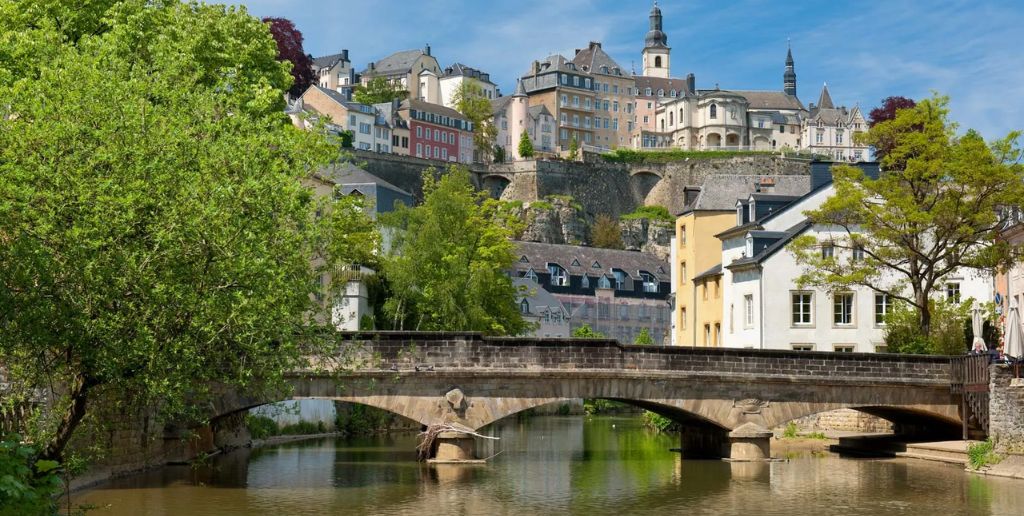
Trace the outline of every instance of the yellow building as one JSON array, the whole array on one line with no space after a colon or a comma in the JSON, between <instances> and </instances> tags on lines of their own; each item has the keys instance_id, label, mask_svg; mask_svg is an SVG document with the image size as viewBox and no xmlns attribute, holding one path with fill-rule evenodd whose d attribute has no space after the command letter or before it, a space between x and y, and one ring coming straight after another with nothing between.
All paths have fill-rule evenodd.
<instances>
[{"instance_id":1,"label":"yellow building","mask_svg":"<svg viewBox=\"0 0 1024 516\"><path fill-rule=\"evenodd\" d=\"M782 195L802 195L810 190L810 176L784 175L763 176L722 174L708 176L697 194L677 218L673 254L673 279L674 303L672 323L673 329L673 344L683 346L720 346L723 312L722 302L721 242L715 235L745 222L737 215L736 200L748 198L752 193Z\"/></svg>"}]
</instances>

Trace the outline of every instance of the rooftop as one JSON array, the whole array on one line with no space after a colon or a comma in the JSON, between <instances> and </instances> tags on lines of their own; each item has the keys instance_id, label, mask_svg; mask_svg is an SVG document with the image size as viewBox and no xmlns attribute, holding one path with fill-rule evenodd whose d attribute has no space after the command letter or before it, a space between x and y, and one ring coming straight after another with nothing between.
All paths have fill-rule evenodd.
<instances>
[{"instance_id":1,"label":"rooftop","mask_svg":"<svg viewBox=\"0 0 1024 516\"><path fill-rule=\"evenodd\" d=\"M516 270L524 271L529 269L544 270L548 263L556 263L564 268L572 275L587 275L594 277L611 274L613 269L621 269L635 280L641 279L639 273L643 271L654 275L661 281L669 281L669 263L650 254L638 252L579 246L516 241L517 251L521 258L515 265Z\"/></svg>"},{"instance_id":2,"label":"rooftop","mask_svg":"<svg viewBox=\"0 0 1024 516\"><path fill-rule=\"evenodd\" d=\"M707 177L696 199L691 206L685 207L684 212L693 211L732 211L736 209L737 199L745 199L751 194L783 196L798 196L803 195L810 191L811 185L810 175L759 175L715 174Z\"/></svg>"}]
</instances>

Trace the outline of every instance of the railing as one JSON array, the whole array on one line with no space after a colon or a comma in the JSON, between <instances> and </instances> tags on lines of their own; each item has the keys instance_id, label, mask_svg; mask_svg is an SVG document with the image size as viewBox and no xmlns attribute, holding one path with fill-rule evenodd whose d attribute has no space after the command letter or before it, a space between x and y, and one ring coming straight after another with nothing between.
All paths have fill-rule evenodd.
<instances>
[{"instance_id":1,"label":"railing","mask_svg":"<svg viewBox=\"0 0 1024 516\"><path fill-rule=\"evenodd\" d=\"M979 430L987 436L989 429L989 372L990 356L986 354L955 357L951 359L951 393L961 397L961 418L963 422L963 438L968 439L971 428Z\"/></svg>"}]
</instances>

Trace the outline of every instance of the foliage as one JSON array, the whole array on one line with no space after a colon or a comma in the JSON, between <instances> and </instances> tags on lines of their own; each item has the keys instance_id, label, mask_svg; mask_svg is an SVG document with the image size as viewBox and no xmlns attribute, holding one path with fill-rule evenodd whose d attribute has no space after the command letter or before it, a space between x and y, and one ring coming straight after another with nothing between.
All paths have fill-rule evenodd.
<instances>
[{"instance_id":1,"label":"foliage","mask_svg":"<svg viewBox=\"0 0 1024 516\"><path fill-rule=\"evenodd\" d=\"M303 420L297 421L299 422L283 425L280 429L278 435L312 435L326 433L327 429L322 421L315 422Z\"/></svg>"},{"instance_id":2,"label":"foliage","mask_svg":"<svg viewBox=\"0 0 1024 516\"><path fill-rule=\"evenodd\" d=\"M643 425L648 428L663 433L675 432L679 430L679 425L674 421L657 413L645 410L642 415Z\"/></svg>"},{"instance_id":3,"label":"foliage","mask_svg":"<svg viewBox=\"0 0 1024 516\"><path fill-rule=\"evenodd\" d=\"M518 144L518 153L521 158L526 159L532 158L534 155L534 147L527 131L523 129Z\"/></svg>"},{"instance_id":4,"label":"foliage","mask_svg":"<svg viewBox=\"0 0 1024 516\"><path fill-rule=\"evenodd\" d=\"M529 202L529 207L532 209L549 211L554 209L554 205L550 202L545 200L540 200L536 201Z\"/></svg>"},{"instance_id":5,"label":"foliage","mask_svg":"<svg viewBox=\"0 0 1024 516\"><path fill-rule=\"evenodd\" d=\"M570 195L558 194L552 194L544 197L544 199L553 202L558 202L564 205L568 206L577 211L583 211L583 207L574 197Z\"/></svg>"},{"instance_id":6,"label":"foliage","mask_svg":"<svg viewBox=\"0 0 1024 516\"><path fill-rule=\"evenodd\" d=\"M38 449L29 445L21 443L19 435L7 435L0 440L0 516L14 516L49 515L56 514L57 506L55 497L61 490L62 484L59 475L59 465L56 461L38 459Z\"/></svg>"},{"instance_id":7,"label":"foliage","mask_svg":"<svg viewBox=\"0 0 1024 516\"><path fill-rule=\"evenodd\" d=\"M595 339L603 339L607 337L604 334L596 331L591 328L588 324L584 323L583 325L577 328L572 331L572 337L577 338L588 339L586 338Z\"/></svg>"},{"instance_id":8,"label":"foliage","mask_svg":"<svg viewBox=\"0 0 1024 516\"><path fill-rule=\"evenodd\" d=\"M740 156L763 155L772 155L771 151L716 151L712 150L702 151L693 151L677 149L649 151L620 148L603 154L602 157L605 161L615 163L640 163L647 162L656 163L661 162L682 161L690 159L722 159Z\"/></svg>"},{"instance_id":9,"label":"foliage","mask_svg":"<svg viewBox=\"0 0 1024 516\"><path fill-rule=\"evenodd\" d=\"M649 332L647 328L642 328L640 332L634 340L633 344L638 345L654 345L655 343Z\"/></svg>"},{"instance_id":10,"label":"foliage","mask_svg":"<svg viewBox=\"0 0 1024 516\"><path fill-rule=\"evenodd\" d=\"M265 439L272 436L278 435L280 430L277 424L272 418L265 416L250 414L246 414L245 419L245 424L252 439Z\"/></svg>"},{"instance_id":11,"label":"foliage","mask_svg":"<svg viewBox=\"0 0 1024 516\"><path fill-rule=\"evenodd\" d=\"M597 215L597 217L591 228L591 244L593 247L624 250L625 246L622 240L620 224L615 219L605 214Z\"/></svg>"},{"instance_id":12,"label":"foliage","mask_svg":"<svg viewBox=\"0 0 1024 516\"><path fill-rule=\"evenodd\" d=\"M255 396L286 388L282 373L302 364L317 344L306 339L319 306L312 301L318 272L309 260L328 251L313 247L323 242L315 212L320 206L304 183L315 169L335 156L336 148L320 132L295 130L282 113L284 91L291 83L288 64L277 62L277 49L268 27L241 8L179 2L78 2L55 0L38 10L29 1L0 3L0 95L5 113L0 118L0 323L0 359L12 384L25 389L16 395L27 397L33 388L46 388L53 405L31 430L47 458L58 458L100 392L116 394L125 408L156 408L167 418L206 417L198 412L213 385L242 389Z\"/></svg>"},{"instance_id":13,"label":"foliage","mask_svg":"<svg viewBox=\"0 0 1024 516\"><path fill-rule=\"evenodd\" d=\"M506 272L516 260L514 244L508 239L520 223L484 192L475 192L465 167L452 166L436 180L432 169L425 172L423 179L424 203L416 208L403 207L388 216L384 221L396 228L392 253L384 260L383 269L394 295L384 304L384 310L400 329L412 318L411 329L435 331L478 331L493 335L519 335L531 327L522 317L516 302L519 293Z\"/></svg>"},{"instance_id":14,"label":"foliage","mask_svg":"<svg viewBox=\"0 0 1024 516\"><path fill-rule=\"evenodd\" d=\"M454 92L452 98L452 104L455 110L462 114L472 123L473 129L474 148L477 154L478 161L485 163L491 161L491 155L497 136L497 128L492 122L493 113L490 100L486 96L483 88L476 79L468 79L461 82Z\"/></svg>"},{"instance_id":15,"label":"foliage","mask_svg":"<svg viewBox=\"0 0 1024 516\"><path fill-rule=\"evenodd\" d=\"M353 98L355 102L368 105L384 103L389 103L395 100L403 100L408 97L409 92L402 89L400 85L392 82L384 77L374 77L365 84L356 85L353 89Z\"/></svg>"},{"instance_id":16,"label":"foliage","mask_svg":"<svg viewBox=\"0 0 1024 516\"><path fill-rule=\"evenodd\" d=\"M836 290L861 285L889 295L890 300L901 300L916 308L923 336L931 333L930 295L942 286L942 279L955 271L970 268L987 270L1013 263L1015 252L1006 244L996 240L1008 207L1019 206L1024 196L1016 132L988 145L973 131L957 137L954 124L948 120L948 98L936 96L919 102L914 109L899 110L894 120L881 122L866 133L865 142L872 145L891 139L895 144L882 161L884 172L877 180L866 177L858 167L838 166L833 168L835 194L817 209L806 213L812 222L828 227L827 237L836 251L833 257L823 257L817 239L806 235L795 240L790 249L805 268L798 283ZM863 250L863 259L854 259L853 249Z\"/></svg>"},{"instance_id":17,"label":"foliage","mask_svg":"<svg viewBox=\"0 0 1024 516\"><path fill-rule=\"evenodd\" d=\"M506 153L504 147L497 144L493 144L493 163L501 163L505 162L506 158Z\"/></svg>"},{"instance_id":18,"label":"foliage","mask_svg":"<svg viewBox=\"0 0 1024 516\"><path fill-rule=\"evenodd\" d=\"M891 96L882 100L880 106L875 108L870 111L868 118L869 127L873 127L879 123L895 119L898 111L902 109L911 109L916 106L916 102L912 99L900 96Z\"/></svg>"},{"instance_id":19,"label":"foliage","mask_svg":"<svg viewBox=\"0 0 1024 516\"><path fill-rule=\"evenodd\" d=\"M995 451L995 442L990 438L983 442L973 443L968 446L967 453L970 467L975 470L981 469L983 467L998 464L1004 458Z\"/></svg>"},{"instance_id":20,"label":"foliage","mask_svg":"<svg viewBox=\"0 0 1024 516\"><path fill-rule=\"evenodd\" d=\"M370 406L358 404L348 404L344 410L338 409L336 419L336 427L338 431L350 436L357 435L366 435L388 430L395 420L395 415L385 410Z\"/></svg>"},{"instance_id":21,"label":"foliage","mask_svg":"<svg viewBox=\"0 0 1024 516\"><path fill-rule=\"evenodd\" d=\"M343 130L338 133L338 140L341 147L345 149L352 149L354 140L354 132L350 130Z\"/></svg>"},{"instance_id":22,"label":"foliage","mask_svg":"<svg viewBox=\"0 0 1024 516\"><path fill-rule=\"evenodd\" d=\"M782 436L785 438L796 438L798 435L798 427L796 423L791 420L786 426Z\"/></svg>"},{"instance_id":23,"label":"foliage","mask_svg":"<svg viewBox=\"0 0 1024 516\"><path fill-rule=\"evenodd\" d=\"M292 66L290 71L293 81L288 91L293 96L298 97L307 90L316 80L312 66L312 60L303 48L303 36L291 20L278 17L265 17L261 20L269 26L270 32L276 43L278 52L277 57L279 61L287 61Z\"/></svg>"},{"instance_id":24,"label":"foliage","mask_svg":"<svg viewBox=\"0 0 1024 516\"><path fill-rule=\"evenodd\" d=\"M886 316L885 341L889 352L909 354L926 354L955 355L962 354L968 350L968 343L963 330L963 325L970 315L972 299L961 303L945 300L931 300L929 304L931 316L932 330L928 336L921 331L919 314L917 309L904 303L896 303Z\"/></svg>"},{"instance_id":25,"label":"foliage","mask_svg":"<svg viewBox=\"0 0 1024 516\"><path fill-rule=\"evenodd\" d=\"M665 206L653 205L651 206L640 206L631 213L623 215L619 218L623 220L647 219L666 222L673 222L676 220Z\"/></svg>"},{"instance_id":26,"label":"foliage","mask_svg":"<svg viewBox=\"0 0 1024 516\"><path fill-rule=\"evenodd\" d=\"M603 399L584 399L584 413L587 415L592 415L616 411L626 407L626 404Z\"/></svg>"},{"instance_id":27,"label":"foliage","mask_svg":"<svg viewBox=\"0 0 1024 516\"><path fill-rule=\"evenodd\" d=\"M578 159L579 155L579 144L576 135L574 134L570 142L567 156L569 160L574 161Z\"/></svg>"},{"instance_id":28,"label":"foliage","mask_svg":"<svg viewBox=\"0 0 1024 516\"><path fill-rule=\"evenodd\" d=\"M560 404L557 410L557 415L566 416L570 415L572 410L570 405L566 403L562 403L564 404Z\"/></svg>"}]
</instances>

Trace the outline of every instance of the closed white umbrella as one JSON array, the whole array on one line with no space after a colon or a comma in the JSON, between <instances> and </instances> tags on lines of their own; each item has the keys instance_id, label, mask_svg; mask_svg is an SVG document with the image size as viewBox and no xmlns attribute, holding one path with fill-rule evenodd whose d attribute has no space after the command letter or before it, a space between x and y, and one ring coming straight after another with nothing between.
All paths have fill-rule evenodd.
<instances>
[{"instance_id":1,"label":"closed white umbrella","mask_svg":"<svg viewBox=\"0 0 1024 516\"><path fill-rule=\"evenodd\" d=\"M985 343L982 337L983 333L983 326L982 309L976 308L972 310L972 328L973 338L971 347L974 352L982 353L987 350Z\"/></svg>"},{"instance_id":2,"label":"closed white umbrella","mask_svg":"<svg viewBox=\"0 0 1024 516\"><path fill-rule=\"evenodd\" d=\"M1016 302L1012 302L1010 307L1006 322L1004 351L1004 355L1018 359L1024 356L1024 331L1021 326L1021 321L1018 308Z\"/></svg>"}]
</instances>

